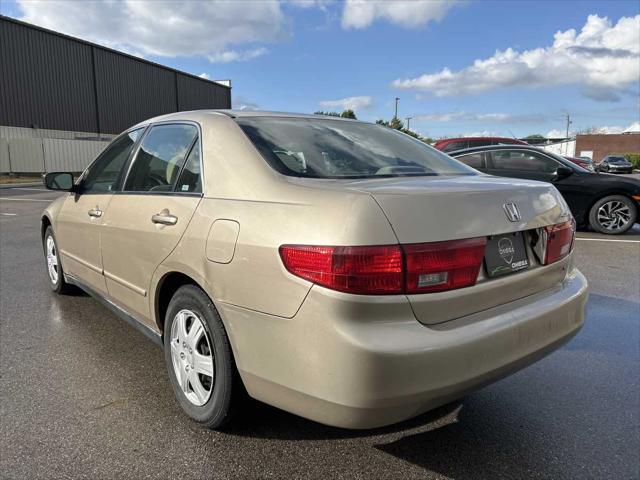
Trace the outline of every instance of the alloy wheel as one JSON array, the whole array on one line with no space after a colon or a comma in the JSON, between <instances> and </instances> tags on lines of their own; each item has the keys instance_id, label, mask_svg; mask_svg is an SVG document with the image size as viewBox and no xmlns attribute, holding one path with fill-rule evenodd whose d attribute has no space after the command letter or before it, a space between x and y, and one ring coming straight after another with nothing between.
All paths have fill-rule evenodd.
<instances>
[{"instance_id":1,"label":"alloy wheel","mask_svg":"<svg viewBox=\"0 0 640 480\"><path fill-rule=\"evenodd\" d=\"M624 228L629 222L631 218L631 211L628 205L622 202L615 200L604 203L598 208L597 215L597 221L603 228L609 231L614 231Z\"/></svg>"},{"instance_id":2,"label":"alloy wheel","mask_svg":"<svg viewBox=\"0 0 640 480\"><path fill-rule=\"evenodd\" d=\"M201 406L208 402L212 392L214 383L214 368L212 343L201 319L192 310L184 309L178 312L174 318L171 330L170 343L172 364L177 381L186 398L194 405Z\"/></svg>"},{"instance_id":3,"label":"alloy wheel","mask_svg":"<svg viewBox=\"0 0 640 480\"><path fill-rule=\"evenodd\" d=\"M49 276L51 281L54 285L57 284L59 275L58 268L59 263L58 259L56 246L53 238L50 234L46 240L46 258Z\"/></svg>"}]
</instances>

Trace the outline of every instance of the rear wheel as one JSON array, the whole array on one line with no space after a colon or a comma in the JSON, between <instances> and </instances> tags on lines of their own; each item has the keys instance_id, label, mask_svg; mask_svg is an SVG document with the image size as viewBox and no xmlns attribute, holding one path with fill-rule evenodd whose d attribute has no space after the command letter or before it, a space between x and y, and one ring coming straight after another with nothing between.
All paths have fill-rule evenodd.
<instances>
[{"instance_id":1,"label":"rear wheel","mask_svg":"<svg viewBox=\"0 0 640 480\"><path fill-rule=\"evenodd\" d=\"M63 294L68 293L72 290L72 286L65 282L64 278L64 274L60 260L59 253L51 225L46 230L43 240L43 244L49 282L50 285L53 291L59 294Z\"/></svg>"},{"instance_id":2,"label":"rear wheel","mask_svg":"<svg viewBox=\"0 0 640 480\"><path fill-rule=\"evenodd\" d=\"M234 401L242 389L235 365L228 337L217 310L206 294L195 285L186 285L177 290L169 304L165 318L164 341L165 361L177 401L188 416L203 426L214 429L222 426L230 420Z\"/></svg>"},{"instance_id":3,"label":"rear wheel","mask_svg":"<svg viewBox=\"0 0 640 480\"><path fill-rule=\"evenodd\" d=\"M609 234L620 234L626 232L636 222L637 216L637 208L633 201L624 196L615 195L602 198L595 203L591 209L589 215L589 222L592 228L600 233Z\"/></svg>"}]
</instances>

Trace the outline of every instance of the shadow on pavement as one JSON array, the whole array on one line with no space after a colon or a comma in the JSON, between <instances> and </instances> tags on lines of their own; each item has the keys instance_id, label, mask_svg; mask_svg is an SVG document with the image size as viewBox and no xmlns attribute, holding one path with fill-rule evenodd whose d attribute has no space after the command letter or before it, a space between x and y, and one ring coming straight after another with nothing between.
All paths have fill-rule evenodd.
<instances>
[{"instance_id":1,"label":"shadow on pavement","mask_svg":"<svg viewBox=\"0 0 640 480\"><path fill-rule=\"evenodd\" d=\"M324 425L298 416L249 398L242 407L239 414L230 427L224 430L226 434L244 437L284 440L315 440L363 438L408 431L434 423L440 423L453 414L460 407L460 401L453 402L440 407L403 422L380 428L364 430L352 430Z\"/></svg>"}]
</instances>

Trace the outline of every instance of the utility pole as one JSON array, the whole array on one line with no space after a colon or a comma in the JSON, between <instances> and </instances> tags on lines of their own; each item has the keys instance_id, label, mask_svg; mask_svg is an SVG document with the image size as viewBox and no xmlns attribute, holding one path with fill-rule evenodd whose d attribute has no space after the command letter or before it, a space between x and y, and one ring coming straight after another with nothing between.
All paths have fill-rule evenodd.
<instances>
[{"instance_id":1,"label":"utility pole","mask_svg":"<svg viewBox=\"0 0 640 480\"><path fill-rule=\"evenodd\" d=\"M570 115L568 113L566 116L566 131L565 152L565 156L568 152L569 144L569 129L572 122L570 119Z\"/></svg>"},{"instance_id":2,"label":"utility pole","mask_svg":"<svg viewBox=\"0 0 640 480\"><path fill-rule=\"evenodd\" d=\"M395 113L394 118L399 118L397 117L398 113L398 102L400 98L399 97L395 97Z\"/></svg>"},{"instance_id":3,"label":"utility pole","mask_svg":"<svg viewBox=\"0 0 640 480\"><path fill-rule=\"evenodd\" d=\"M406 125L407 130L410 130L410 120L414 117L405 117L405 118L407 122L407 127Z\"/></svg>"}]
</instances>

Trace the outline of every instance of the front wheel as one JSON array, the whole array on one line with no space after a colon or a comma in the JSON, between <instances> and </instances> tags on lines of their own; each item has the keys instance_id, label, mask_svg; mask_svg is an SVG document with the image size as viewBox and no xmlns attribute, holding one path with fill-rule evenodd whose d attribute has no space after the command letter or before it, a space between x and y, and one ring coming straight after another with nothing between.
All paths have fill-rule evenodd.
<instances>
[{"instance_id":1,"label":"front wheel","mask_svg":"<svg viewBox=\"0 0 640 480\"><path fill-rule=\"evenodd\" d=\"M609 234L622 234L632 227L636 221L637 217L637 207L633 201L625 196L613 195L601 199L596 202L591 209L589 215L589 222L592 228L600 233Z\"/></svg>"},{"instance_id":2,"label":"front wheel","mask_svg":"<svg viewBox=\"0 0 640 480\"><path fill-rule=\"evenodd\" d=\"M49 280L49 284L54 292L60 294L64 294L68 293L72 290L72 286L65 282L64 275L57 245L53 232L52 227L48 225L43 240L43 244L46 263Z\"/></svg>"},{"instance_id":3,"label":"front wheel","mask_svg":"<svg viewBox=\"0 0 640 480\"><path fill-rule=\"evenodd\" d=\"M177 290L169 304L165 318L164 339L165 361L172 386L178 402L187 415L200 424L211 429L216 429L229 422L234 405L231 401L236 399L242 388L236 369L228 337L217 310L207 295L195 285L185 285Z\"/></svg>"}]
</instances>

